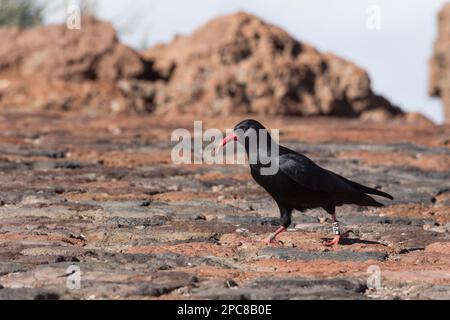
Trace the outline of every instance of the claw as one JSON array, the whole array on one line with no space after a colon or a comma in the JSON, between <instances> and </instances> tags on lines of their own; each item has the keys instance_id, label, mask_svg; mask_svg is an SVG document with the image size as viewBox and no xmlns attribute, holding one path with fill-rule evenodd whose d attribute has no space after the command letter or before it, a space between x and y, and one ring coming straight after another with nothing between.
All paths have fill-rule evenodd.
<instances>
[{"instance_id":1,"label":"claw","mask_svg":"<svg viewBox=\"0 0 450 320\"><path fill-rule=\"evenodd\" d=\"M332 246L340 243L341 239L342 236L340 235L336 235L333 239L325 242L324 243L325 246Z\"/></svg>"},{"instance_id":2,"label":"claw","mask_svg":"<svg viewBox=\"0 0 450 320\"><path fill-rule=\"evenodd\" d=\"M331 246L336 245L341 243L341 240L346 239L348 238L350 233L354 233L352 232L354 231L350 230L341 235L337 235L331 240L324 242L324 245L327 246Z\"/></svg>"},{"instance_id":3,"label":"claw","mask_svg":"<svg viewBox=\"0 0 450 320\"><path fill-rule=\"evenodd\" d=\"M270 237L264 239L261 241L267 245L275 243L275 239L273 239Z\"/></svg>"},{"instance_id":4,"label":"claw","mask_svg":"<svg viewBox=\"0 0 450 320\"><path fill-rule=\"evenodd\" d=\"M280 240L278 240L270 236L266 238L261 241L267 245L272 244L279 245L283 245L284 243Z\"/></svg>"},{"instance_id":5,"label":"claw","mask_svg":"<svg viewBox=\"0 0 450 320\"><path fill-rule=\"evenodd\" d=\"M270 234L267 238L263 240L264 243L268 245L269 244L283 244L283 242L279 240L278 241L274 241L276 240L276 236L282 232L286 230L287 229L283 226L280 226L274 233Z\"/></svg>"}]
</instances>

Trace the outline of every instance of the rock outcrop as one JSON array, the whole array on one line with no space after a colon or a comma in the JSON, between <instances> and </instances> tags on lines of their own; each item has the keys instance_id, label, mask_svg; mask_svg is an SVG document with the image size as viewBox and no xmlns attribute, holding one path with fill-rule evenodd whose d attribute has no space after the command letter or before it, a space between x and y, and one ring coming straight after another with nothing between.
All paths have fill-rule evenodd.
<instances>
[{"instance_id":1,"label":"rock outcrop","mask_svg":"<svg viewBox=\"0 0 450 320\"><path fill-rule=\"evenodd\" d=\"M403 114L401 110L393 106L384 98L373 93L367 73L355 64L329 53L322 53L311 46L296 40L283 30L247 13L237 13L233 15L218 17L188 36L178 36L171 43L157 45L142 54L120 43L112 25L88 17L84 19L80 30L70 30L64 25L54 25L30 29L0 28L0 36L4 44L0 49L0 110L74 110L96 115L113 112L174 113L188 113L202 115L257 114L309 116L325 115L330 116L356 117L368 113L365 118L388 119L393 116ZM381 118L372 115L381 114Z\"/></svg>"},{"instance_id":2,"label":"rock outcrop","mask_svg":"<svg viewBox=\"0 0 450 320\"><path fill-rule=\"evenodd\" d=\"M233 15L218 17L188 36L178 36L171 43L158 45L147 51L144 56L154 61L157 69L169 78L167 85L157 93L157 103L177 112L193 112L201 114L225 114L248 113L294 115L309 116L314 115L357 116L368 110L381 109L392 115L401 114L400 110L394 107L385 99L372 92L369 78L366 72L355 64L329 53L321 53L310 45L297 41L280 28L269 24L252 15L244 13L237 13Z\"/></svg>"},{"instance_id":3,"label":"rock outcrop","mask_svg":"<svg viewBox=\"0 0 450 320\"><path fill-rule=\"evenodd\" d=\"M113 111L131 110L139 108L152 112L152 106L136 104L134 100L127 98L115 83L121 79L153 79L157 76L152 72L150 62L143 59L139 53L119 42L113 26L109 23L99 21L87 16L82 22L82 29L72 30L63 25L54 25L30 29L8 28L0 28L0 36L2 43L0 50L0 109L51 110L84 110L95 114Z\"/></svg>"},{"instance_id":4,"label":"rock outcrop","mask_svg":"<svg viewBox=\"0 0 450 320\"><path fill-rule=\"evenodd\" d=\"M439 97L443 100L445 121L450 123L450 2L443 7L438 16L438 37L434 44L434 51L430 63L430 75L429 94L432 96Z\"/></svg>"}]
</instances>

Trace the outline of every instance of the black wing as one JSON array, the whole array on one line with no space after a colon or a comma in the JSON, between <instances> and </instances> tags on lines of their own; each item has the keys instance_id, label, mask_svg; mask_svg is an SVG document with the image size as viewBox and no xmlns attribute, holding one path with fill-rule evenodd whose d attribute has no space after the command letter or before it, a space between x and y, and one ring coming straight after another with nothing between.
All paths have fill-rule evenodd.
<instances>
[{"instance_id":1,"label":"black wing","mask_svg":"<svg viewBox=\"0 0 450 320\"><path fill-rule=\"evenodd\" d=\"M331 193L356 192L352 187L331 172L318 166L310 159L300 154L289 153L289 154L280 155L279 162L280 170L289 177L303 187L311 190Z\"/></svg>"},{"instance_id":2,"label":"black wing","mask_svg":"<svg viewBox=\"0 0 450 320\"><path fill-rule=\"evenodd\" d=\"M332 193L366 193L379 195L388 198L393 199L391 195L378 190L367 187L340 176L333 172L320 167L311 160L305 156L297 153L292 152L280 155L279 162L280 170L301 186L311 190Z\"/></svg>"}]
</instances>

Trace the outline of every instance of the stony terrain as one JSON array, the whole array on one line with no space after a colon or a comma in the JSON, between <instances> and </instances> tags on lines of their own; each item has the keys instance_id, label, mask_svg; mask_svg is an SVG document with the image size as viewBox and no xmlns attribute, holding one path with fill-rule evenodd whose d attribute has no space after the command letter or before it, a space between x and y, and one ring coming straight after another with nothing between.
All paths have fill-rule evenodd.
<instances>
[{"instance_id":1,"label":"stony terrain","mask_svg":"<svg viewBox=\"0 0 450 320\"><path fill-rule=\"evenodd\" d=\"M450 127L394 122L383 124L361 123L354 120L281 118L261 119L268 127L282 129L281 141L291 147L306 154L324 166L366 184L379 187L396 197L383 209L343 207L337 211L345 229L353 229L354 235L344 244L331 249L321 245L322 239L331 236L331 225L325 213L318 210L305 214L295 213L291 229L280 237L282 244L267 246L259 241L277 226L278 212L272 200L251 179L246 165L172 165L170 134L174 128L193 128L193 118L153 116L149 117L127 116L99 118L69 114L29 114L5 113L0 116L0 299L28 298L93 299L213 299L217 298L320 299L394 299L450 299ZM81 290L71 290L66 287L68 267L75 264L81 268ZM204 122L204 127L231 128L238 118L210 119ZM376 290L367 288L366 280L377 267L381 273L381 286Z\"/></svg>"}]
</instances>

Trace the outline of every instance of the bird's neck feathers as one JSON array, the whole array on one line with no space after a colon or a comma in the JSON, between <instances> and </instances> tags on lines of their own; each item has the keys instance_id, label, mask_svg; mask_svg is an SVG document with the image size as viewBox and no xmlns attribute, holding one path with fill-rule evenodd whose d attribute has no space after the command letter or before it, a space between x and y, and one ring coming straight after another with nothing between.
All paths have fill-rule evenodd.
<instances>
[{"instance_id":1,"label":"bird's neck feathers","mask_svg":"<svg viewBox=\"0 0 450 320\"><path fill-rule=\"evenodd\" d=\"M259 171L263 167L270 167L273 160L278 158L279 151L279 147L278 143L274 140L266 130L260 130L256 135L246 136L245 141L245 148L249 162L250 167L255 170Z\"/></svg>"}]
</instances>

